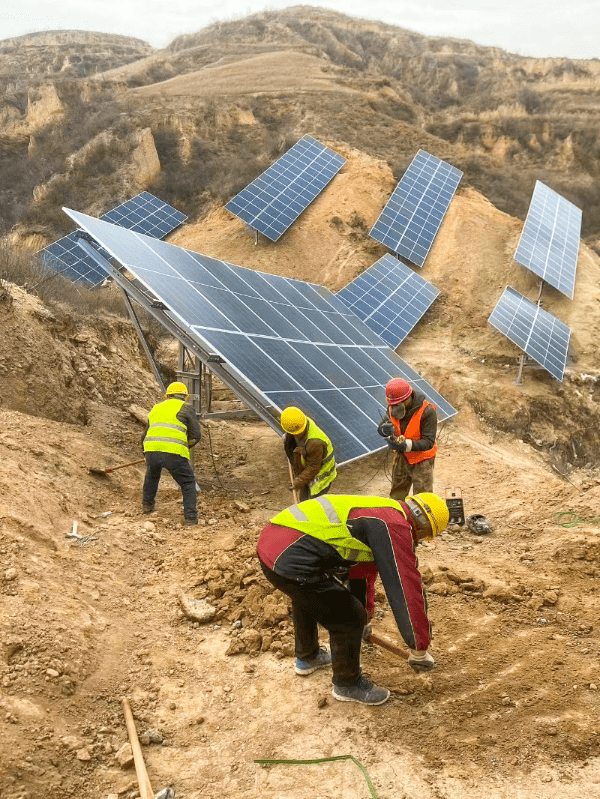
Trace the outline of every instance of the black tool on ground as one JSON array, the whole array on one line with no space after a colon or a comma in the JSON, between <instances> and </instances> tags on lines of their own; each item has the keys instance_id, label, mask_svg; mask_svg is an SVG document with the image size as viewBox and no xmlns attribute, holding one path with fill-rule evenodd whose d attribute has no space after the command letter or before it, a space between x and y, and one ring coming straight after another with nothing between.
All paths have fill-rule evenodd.
<instances>
[{"instance_id":1,"label":"black tool on ground","mask_svg":"<svg viewBox=\"0 0 600 799\"><path fill-rule=\"evenodd\" d=\"M464 505L460 488L447 488L445 492L445 500L449 513L449 524L453 524L461 526L465 524Z\"/></svg>"},{"instance_id":2,"label":"black tool on ground","mask_svg":"<svg viewBox=\"0 0 600 799\"><path fill-rule=\"evenodd\" d=\"M466 523L468 530L474 534L479 536L488 534L492 532L492 527L489 521L486 517L480 514L474 514L466 518Z\"/></svg>"}]
</instances>

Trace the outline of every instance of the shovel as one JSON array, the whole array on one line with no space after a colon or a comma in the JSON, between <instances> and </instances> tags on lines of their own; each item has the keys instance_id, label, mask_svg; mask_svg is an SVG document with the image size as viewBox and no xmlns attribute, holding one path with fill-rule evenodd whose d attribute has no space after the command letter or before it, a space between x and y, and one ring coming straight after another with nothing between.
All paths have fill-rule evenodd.
<instances>
[{"instance_id":1,"label":"shovel","mask_svg":"<svg viewBox=\"0 0 600 799\"><path fill-rule=\"evenodd\" d=\"M126 468L131 466L140 464L145 463L145 459L142 458L131 462L112 467L108 467L104 468L100 467L89 467L89 471L93 474L106 475L120 469Z\"/></svg>"}]
</instances>

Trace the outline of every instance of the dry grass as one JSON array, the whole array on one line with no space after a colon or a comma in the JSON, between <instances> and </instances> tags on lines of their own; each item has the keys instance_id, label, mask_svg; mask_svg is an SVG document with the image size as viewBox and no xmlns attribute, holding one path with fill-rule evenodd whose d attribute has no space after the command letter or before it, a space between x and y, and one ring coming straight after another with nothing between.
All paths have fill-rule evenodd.
<instances>
[{"instance_id":1,"label":"dry grass","mask_svg":"<svg viewBox=\"0 0 600 799\"><path fill-rule=\"evenodd\" d=\"M202 70L185 74L160 83L131 90L137 95L146 96L156 94L167 96L214 96L293 92L349 92L353 90L335 83L336 70L332 68L326 69L324 60L302 52L284 50L237 59L229 63L218 63L207 67Z\"/></svg>"}]
</instances>

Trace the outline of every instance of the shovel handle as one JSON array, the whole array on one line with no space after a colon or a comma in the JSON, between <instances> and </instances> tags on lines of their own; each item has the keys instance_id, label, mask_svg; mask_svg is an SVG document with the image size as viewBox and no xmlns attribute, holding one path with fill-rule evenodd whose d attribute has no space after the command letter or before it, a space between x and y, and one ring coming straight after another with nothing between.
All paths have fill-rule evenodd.
<instances>
[{"instance_id":1,"label":"shovel handle","mask_svg":"<svg viewBox=\"0 0 600 799\"><path fill-rule=\"evenodd\" d=\"M128 733L133 755L136 773L141 799L154 799L154 794L146 769L132 713L127 699L123 697L122 702L126 723Z\"/></svg>"},{"instance_id":2,"label":"shovel handle","mask_svg":"<svg viewBox=\"0 0 600 799\"><path fill-rule=\"evenodd\" d=\"M288 458L288 464L289 474L292 485L293 487L294 477L291 464ZM292 491L294 502L294 504L298 504L298 494L296 489L292 487Z\"/></svg>"},{"instance_id":3,"label":"shovel handle","mask_svg":"<svg viewBox=\"0 0 600 799\"><path fill-rule=\"evenodd\" d=\"M104 469L104 473L109 473L121 469L131 466L140 464L145 462L144 458L113 467L111 467Z\"/></svg>"},{"instance_id":4,"label":"shovel handle","mask_svg":"<svg viewBox=\"0 0 600 799\"><path fill-rule=\"evenodd\" d=\"M367 640L368 642L386 650L408 661L409 653L384 639L372 633Z\"/></svg>"}]
</instances>

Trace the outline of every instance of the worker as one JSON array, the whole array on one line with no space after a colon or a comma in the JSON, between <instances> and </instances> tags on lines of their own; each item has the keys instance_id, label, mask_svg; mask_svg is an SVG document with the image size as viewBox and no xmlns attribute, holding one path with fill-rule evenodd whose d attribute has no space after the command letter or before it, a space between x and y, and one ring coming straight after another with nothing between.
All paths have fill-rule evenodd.
<instances>
[{"instance_id":1,"label":"worker","mask_svg":"<svg viewBox=\"0 0 600 799\"><path fill-rule=\"evenodd\" d=\"M197 525L197 492L195 476L190 460L190 449L200 441L201 433L195 410L186 402L189 396L186 384L179 382L172 382L167 388L164 401L155 405L150 412L142 440L147 469L143 487L143 500L142 509L144 513L151 513L155 506L155 498L163 468L168 471L181 488L183 498L184 522L187 527Z\"/></svg>"},{"instance_id":2,"label":"worker","mask_svg":"<svg viewBox=\"0 0 600 799\"><path fill-rule=\"evenodd\" d=\"M295 636L296 674L306 676L323 667L332 666L334 699L373 705L383 704L389 697L390 691L376 685L361 673L360 662L361 641L367 617L363 601L359 600L344 583L349 574L352 583L352 568L358 566L379 572L399 631L410 650L408 664L415 672L430 671L436 664L429 651L431 632L427 611L427 603L415 552L419 540L437 535L447 527L449 515L445 502L434 494L423 493L406 498L404 502L378 497L328 495L296 504L278 514L262 530L256 547L264 575L273 585L291 598ZM329 630L330 650L319 647L317 623Z\"/></svg>"},{"instance_id":3,"label":"worker","mask_svg":"<svg viewBox=\"0 0 600 799\"><path fill-rule=\"evenodd\" d=\"M297 407L290 406L284 409L281 415L281 425L285 433L284 448L292 469L293 479L292 488L299 491L299 501L320 496L328 492L337 474L333 448L330 440L322 430Z\"/></svg>"},{"instance_id":4,"label":"worker","mask_svg":"<svg viewBox=\"0 0 600 799\"><path fill-rule=\"evenodd\" d=\"M412 493L433 492L434 461L436 453L437 417L436 407L426 399L423 394L413 389L407 381L395 377L386 384L387 414L378 427L378 432L385 438L388 445L394 452L390 497L397 500L404 500L412 488Z\"/></svg>"}]
</instances>

